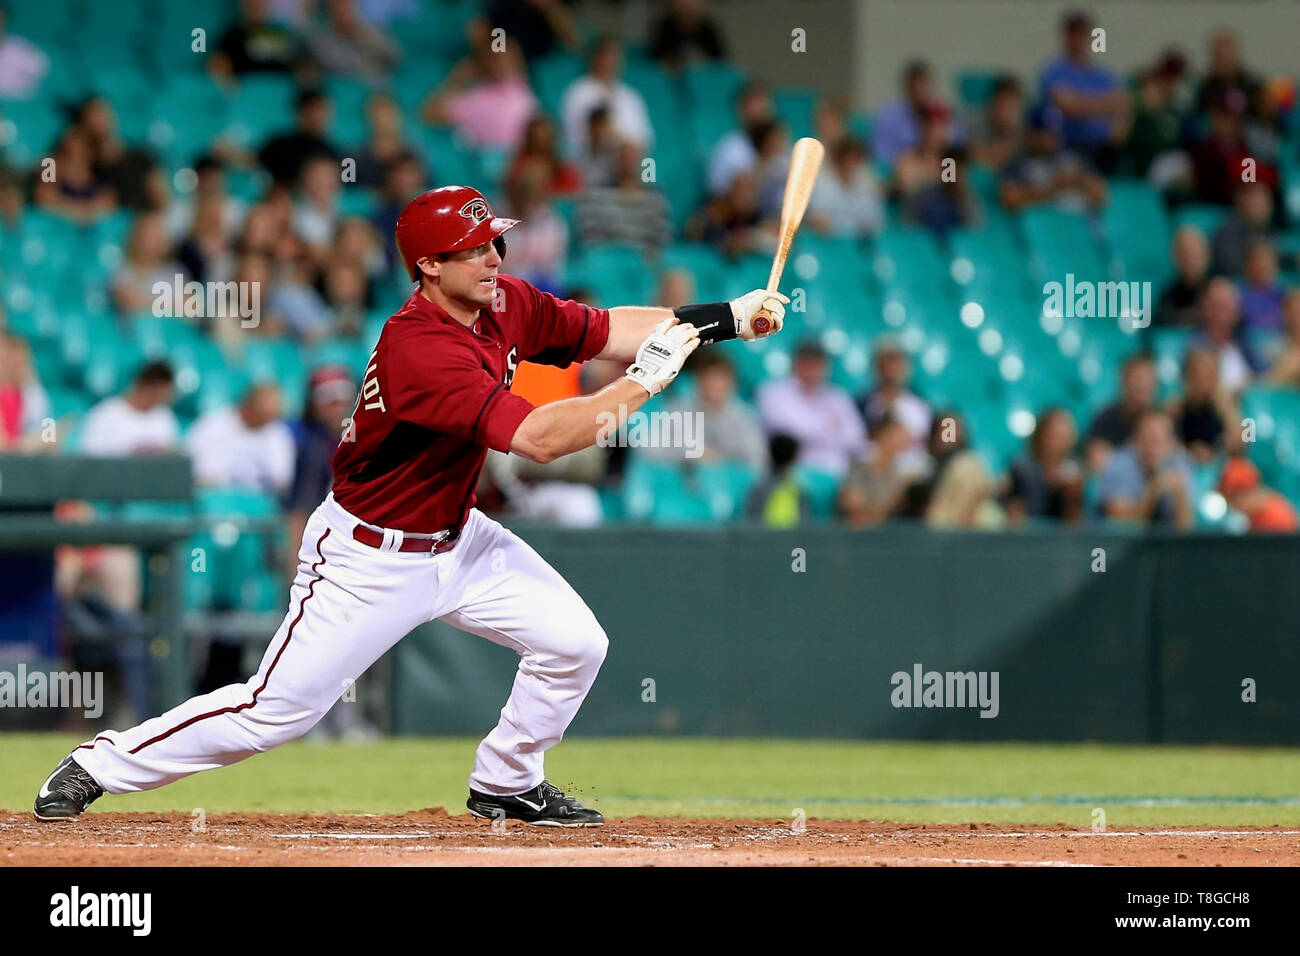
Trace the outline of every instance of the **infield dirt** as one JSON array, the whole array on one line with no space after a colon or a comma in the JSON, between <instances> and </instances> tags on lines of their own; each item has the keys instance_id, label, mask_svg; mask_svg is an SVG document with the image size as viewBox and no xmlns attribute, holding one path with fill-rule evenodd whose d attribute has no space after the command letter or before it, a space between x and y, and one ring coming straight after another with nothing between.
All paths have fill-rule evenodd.
<instances>
[{"instance_id":1,"label":"infield dirt","mask_svg":"<svg viewBox=\"0 0 1300 956\"><path fill-rule=\"evenodd\" d=\"M28 813L0 812L0 865L362 866L367 865L697 865L1066 866L1121 865L1192 866L1300 866L1300 830L1277 827L1237 828L1136 828L1099 833L1065 826L903 824L809 819L801 832L784 819L681 819L636 817L612 820L604 827L583 829L536 828L512 823L498 830L488 822L434 808L389 816L282 814L224 814L201 818L181 813L89 813L75 823L38 823Z\"/></svg>"}]
</instances>

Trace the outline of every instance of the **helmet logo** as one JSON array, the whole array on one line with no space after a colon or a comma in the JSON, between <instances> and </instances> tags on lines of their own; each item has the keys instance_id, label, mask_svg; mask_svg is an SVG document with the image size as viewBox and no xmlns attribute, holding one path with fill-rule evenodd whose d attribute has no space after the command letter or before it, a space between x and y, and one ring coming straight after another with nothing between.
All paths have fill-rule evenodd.
<instances>
[{"instance_id":1,"label":"helmet logo","mask_svg":"<svg viewBox=\"0 0 1300 956\"><path fill-rule=\"evenodd\" d=\"M485 200L481 197L470 200L460 209L459 214L470 220L477 226L491 217L491 212Z\"/></svg>"}]
</instances>

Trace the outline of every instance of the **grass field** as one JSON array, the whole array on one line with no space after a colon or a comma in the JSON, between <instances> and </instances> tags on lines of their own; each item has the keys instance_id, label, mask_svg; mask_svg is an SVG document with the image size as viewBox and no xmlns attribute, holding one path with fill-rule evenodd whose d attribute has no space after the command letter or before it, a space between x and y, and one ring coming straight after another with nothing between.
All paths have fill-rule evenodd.
<instances>
[{"instance_id":1,"label":"grass field","mask_svg":"<svg viewBox=\"0 0 1300 956\"><path fill-rule=\"evenodd\" d=\"M1104 808L1108 827L1167 825L1300 825L1300 750L1078 745L953 744L634 738L604 739L574 738L557 747L548 758L548 778L599 807L608 816L790 818L799 807L811 818L960 823L968 822L1090 825L1094 808ZM402 739L365 744L295 743L228 768L192 777L159 791L101 799L94 810L142 811L394 813L439 806L462 813L475 741L467 738ZM27 810L44 775L80 740L66 735L0 734L0 809Z\"/></svg>"}]
</instances>

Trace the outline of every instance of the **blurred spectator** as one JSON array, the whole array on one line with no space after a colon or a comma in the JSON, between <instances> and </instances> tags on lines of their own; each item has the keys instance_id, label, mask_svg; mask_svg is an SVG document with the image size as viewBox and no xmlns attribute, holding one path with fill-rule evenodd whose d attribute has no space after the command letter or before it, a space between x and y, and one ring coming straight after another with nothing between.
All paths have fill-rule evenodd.
<instances>
[{"instance_id":1,"label":"blurred spectator","mask_svg":"<svg viewBox=\"0 0 1300 956\"><path fill-rule=\"evenodd\" d=\"M30 347L24 339L12 333L0 331L0 449L40 450L43 446L41 431L43 421L51 416L51 409L47 393L40 382L33 365Z\"/></svg>"},{"instance_id":2,"label":"blurred spectator","mask_svg":"<svg viewBox=\"0 0 1300 956\"><path fill-rule=\"evenodd\" d=\"M608 108L613 129L619 138L637 144L640 149L649 150L653 145L654 133L645 101L641 94L620 79L622 68L622 46L616 38L606 37L599 40L590 57L586 74L573 81L563 93L560 110L566 143L572 157L584 157L588 150L588 120L594 108L603 105Z\"/></svg>"},{"instance_id":3,"label":"blurred spectator","mask_svg":"<svg viewBox=\"0 0 1300 956\"><path fill-rule=\"evenodd\" d=\"M905 65L901 78L902 95L884 106L876 114L873 125L873 144L876 157L890 167L905 150L914 149L920 144L922 122L927 110L934 101L931 72L928 64L919 60L914 60Z\"/></svg>"},{"instance_id":4,"label":"blurred spectator","mask_svg":"<svg viewBox=\"0 0 1300 956\"><path fill-rule=\"evenodd\" d=\"M661 274L654 305L664 308L675 309L697 302L694 276L686 269L677 268L666 270Z\"/></svg>"},{"instance_id":5,"label":"blurred spectator","mask_svg":"<svg viewBox=\"0 0 1300 956\"><path fill-rule=\"evenodd\" d=\"M600 105L593 109L587 119L587 149L579 161L580 177L586 188L607 188L613 184L618 155L624 143L619 137L614 127L608 106Z\"/></svg>"},{"instance_id":6,"label":"blurred spectator","mask_svg":"<svg viewBox=\"0 0 1300 956\"><path fill-rule=\"evenodd\" d=\"M1282 326L1282 306L1285 290L1278 277L1278 256L1272 244L1268 239L1259 238L1252 241L1247 251L1243 269L1243 278L1239 286L1243 325L1246 329L1273 332L1280 331Z\"/></svg>"},{"instance_id":7,"label":"blurred spectator","mask_svg":"<svg viewBox=\"0 0 1300 956\"><path fill-rule=\"evenodd\" d=\"M276 309L277 299L280 284L272 282L271 260L265 253L245 253L238 259L234 280L248 289L257 289L260 312L254 325L246 327L242 321L236 321L230 316L214 316L207 324L205 331L229 352L237 353L248 335L275 336L287 333L285 316Z\"/></svg>"},{"instance_id":8,"label":"blurred spectator","mask_svg":"<svg viewBox=\"0 0 1300 956\"><path fill-rule=\"evenodd\" d=\"M874 423L869 432L871 442L866 457L851 468L840 488L838 502L839 512L851 526L860 528L877 524L891 516L900 503L906 489L928 462L909 454L913 441L907 427L889 411Z\"/></svg>"},{"instance_id":9,"label":"blurred spectator","mask_svg":"<svg viewBox=\"0 0 1300 956\"><path fill-rule=\"evenodd\" d=\"M799 452L799 442L790 434L778 433L770 436L768 444L771 470L750 492L746 510L748 516L771 528L792 528L811 517L809 504L797 481L794 468Z\"/></svg>"},{"instance_id":10,"label":"blurred spectator","mask_svg":"<svg viewBox=\"0 0 1300 956\"><path fill-rule=\"evenodd\" d=\"M506 179L508 184L524 168L535 165L542 169L544 190L547 195L556 197L569 195L580 191L583 185L581 176L576 166L560 157L558 149L556 129L552 120L544 114L537 113L529 121L525 129L522 142L512 161Z\"/></svg>"},{"instance_id":11,"label":"blurred spectator","mask_svg":"<svg viewBox=\"0 0 1300 956\"><path fill-rule=\"evenodd\" d=\"M1123 158L1132 174L1146 179L1157 189L1185 194L1190 192L1192 185L1192 166L1190 157L1181 147L1184 116L1177 98L1177 88L1186 66L1182 56L1170 52L1155 66L1140 73L1133 94L1132 119L1123 149Z\"/></svg>"},{"instance_id":12,"label":"blurred spectator","mask_svg":"<svg viewBox=\"0 0 1300 956\"><path fill-rule=\"evenodd\" d=\"M368 134L367 142L354 152L356 159L356 185L367 188L379 189L384 186L389 168L393 163L402 160L413 152L406 140L403 128L402 108L390 94L378 91L368 98L365 106Z\"/></svg>"},{"instance_id":13,"label":"blurred spectator","mask_svg":"<svg viewBox=\"0 0 1300 956\"><path fill-rule=\"evenodd\" d=\"M971 159L997 172L1001 171L1009 161L1023 150L1025 135L1024 112L1024 94L1019 80L1015 76L1003 75L996 80L990 99L970 135L970 153Z\"/></svg>"},{"instance_id":14,"label":"blurred spectator","mask_svg":"<svg viewBox=\"0 0 1300 956\"><path fill-rule=\"evenodd\" d=\"M1102 470L1112 451L1128 442L1135 426L1142 414L1154 407L1158 385L1154 360L1150 353L1138 352L1128 356L1124 361L1121 370L1121 391L1118 400L1102 409L1093 419L1087 434L1085 451L1089 470L1095 474Z\"/></svg>"},{"instance_id":15,"label":"blurred spectator","mask_svg":"<svg viewBox=\"0 0 1300 956\"><path fill-rule=\"evenodd\" d=\"M291 185L297 181L305 164L316 158L324 157L336 162L335 177L342 179L338 164L339 152L326 136L332 114L332 106L328 97L318 91L306 90L298 95L295 106L296 126L292 131L278 134L268 140L258 152L258 159L276 184Z\"/></svg>"},{"instance_id":16,"label":"blurred spectator","mask_svg":"<svg viewBox=\"0 0 1300 956\"><path fill-rule=\"evenodd\" d=\"M1192 348L1186 353L1183 363L1183 394L1170 403L1169 410L1178 440L1184 445L1194 461L1201 463L1208 461L1224 449L1226 439L1230 434L1228 427L1235 417L1230 403L1219 387L1219 366L1215 352L1206 348Z\"/></svg>"},{"instance_id":17,"label":"blurred spectator","mask_svg":"<svg viewBox=\"0 0 1300 956\"><path fill-rule=\"evenodd\" d=\"M134 210L161 210L168 203L169 193L162 169L151 152L140 146L128 147L120 138L116 112L105 97L91 97L83 103L79 111L77 124L87 136L95 176L111 188L120 207Z\"/></svg>"},{"instance_id":18,"label":"blurred spectator","mask_svg":"<svg viewBox=\"0 0 1300 956\"><path fill-rule=\"evenodd\" d=\"M284 323L287 331L300 341L312 343L334 334L333 317L326 302L313 283L315 270L309 260L303 257L288 264L286 270L277 276L269 295L264 298L265 310ZM255 257L248 257L243 265L256 273L265 267L265 260Z\"/></svg>"},{"instance_id":19,"label":"blurred spectator","mask_svg":"<svg viewBox=\"0 0 1300 956\"><path fill-rule=\"evenodd\" d=\"M722 350L701 349L689 360L688 370L694 377L694 393L674 394L665 407L668 413L681 412L682 419L699 412L701 425L698 436L700 456L694 460L702 463L731 462L749 465L759 472L765 470L768 463L767 439L755 412L736 395L736 376L733 366ZM681 449L672 448L665 450L674 457L681 458Z\"/></svg>"},{"instance_id":20,"label":"blurred spectator","mask_svg":"<svg viewBox=\"0 0 1300 956\"><path fill-rule=\"evenodd\" d=\"M0 99L26 99L38 90L49 70L49 57L31 41L7 31L7 9L0 4Z\"/></svg>"},{"instance_id":21,"label":"blurred spectator","mask_svg":"<svg viewBox=\"0 0 1300 956\"><path fill-rule=\"evenodd\" d=\"M1287 294L1283 303L1283 337L1278 354L1268 374L1268 381L1273 384L1300 387L1300 289L1292 289Z\"/></svg>"},{"instance_id":22,"label":"blurred spectator","mask_svg":"<svg viewBox=\"0 0 1300 956\"><path fill-rule=\"evenodd\" d=\"M292 73L302 65L304 56L299 40L288 27L275 22L270 18L270 0L241 0L241 16L220 38L209 59L209 69L214 77L223 80L232 80L247 74L262 73Z\"/></svg>"},{"instance_id":23,"label":"blurred spectator","mask_svg":"<svg viewBox=\"0 0 1300 956\"><path fill-rule=\"evenodd\" d=\"M77 222L91 222L112 211L116 206L116 197L112 187L97 175L93 167L93 154L89 137L80 127L71 126L63 134L53 154L53 180L48 182L43 174L38 176L34 193L35 204L49 211Z\"/></svg>"},{"instance_id":24,"label":"blurred spectator","mask_svg":"<svg viewBox=\"0 0 1300 956\"><path fill-rule=\"evenodd\" d=\"M294 449L292 479L284 499L288 541L299 541L309 516L331 491L333 478L332 459L341 439L347 438L345 421L356 397L356 386L349 372L341 366L325 365L317 368L310 374L302 417L290 425ZM297 568L296 554L290 554L290 574Z\"/></svg>"},{"instance_id":25,"label":"blurred spectator","mask_svg":"<svg viewBox=\"0 0 1300 956\"><path fill-rule=\"evenodd\" d=\"M1225 205L1233 202L1237 192L1241 187L1245 160L1254 163L1257 182L1272 186L1276 180L1275 170L1252 151L1247 141L1244 122L1247 102L1238 94L1224 93L1211 102L1208 109L1208 125L1205 135L1191 146L1196 198L1201 202Z\"/></svg>"},{"instance_id":26,"label":"blurred spectator","mask_svg":"<svg viewBox=\"0 0 1300 956\"><path fill-rule=\"evenodd\" d=\"M1250 381L1254 373L1262 370L1262 364L1241 334L1240 317L1240 299L1236 287L1228 280L1221 277L1210 281L1202 297L1201 309L1202 327L1197 343L1210 347L1219 357L1219 372L1221 385L1229 395L1236 396Z\"/></svg>"},{"instance_id":27,"label":"blurred spectator","mask_svg":"<svg viewBox=\"0 0 1300 956\"><path fill-rule=\"evenodd\" d=\"M211 199L218 200L222 207L222 231L232 239L238 234L247 213L247 207L243 200L229 194L226 179L226 168L222 161L210 154L205 154L196 161L193 167L195 174L195 187L188 197L171 199L165 206L164 212L168 235L173 242L178 242L190 233L193 227L195 211L199 203Z\"/></svg>"},{"instance_id":28,"label":"blurred spectator","mask_svg":"<svg viewBox=\"0 0 1300 956\"><path fill-rule=\"evenodd\" d=\"M761 420L769 434L785 433L792 436L799 442L799 464L842 477L852 462L862 455L867 444L863 422L849 395L841 388L828 382L829 360L824 349L814 338L800 342L795 354L793 376L766 382L758 389L757 403Z\"/></svg>"},{"instance_id":29,"label":"blurred spectator","mask_svg":"<svg viewBox=\"0 0 1300 956\"><path fill-rule=\"evenodd\" d=\"M328 263L350 263L360 267L367 285L366 300L368 304L372 298L371 283L386 277L387 264L381 248L382 243L375 234L372 224L363 218L353 216L341 221L336 229L328 258Z\"/></svg>"},{"instance_id":30,"label":"blurred spectator","mask_svg":"<svg viewBox=\"0 0 1300 956\"><path fill-rule=\"evenodd\" d=\"M872 388L858 399L858 407L868 429L875 429L886 416L894 418L908 433L911 447L918 452L923 451L930 434L932 413L929 405L910 389L911 368L909 359L896 340L882 336L876 341L873 354L875 380Z\"/></svg>"},{"instance_id":31,"label":"blurred spectator","mask_svg":"<svg viewBox=\"0 0 1300 956\"><path fill-rule=\"evenodd\" d=\"M177 258L186 275L197 282L225 282L232 278L235 266L235 257L230 239L225 228L226 204L221 196L207 196L199 199L195 207L192 230L178 248Z\"/></svg>"},{"instance_id":32,"label":"blurred spectator","mask_svg":"<svg viewBox=\"0 0 1300 956\"><path fill-rule=\"evenodd\" d=\"M1135 424L1132 441L1112 454L1098 481L1098 496L1103 515L1110 519L1139 522L1155 527L1191 528L1194 517L1192 497L1193 479L1188 459L1175 440L1172 419L1164 410L1150 409L1143 413Z\"/></svg>"},{"instance_id":33,"label":"blurred spectator","mask_svg":"<svg viewBox=\"0 0 1300 956\"><path fill-rule=\"evenodd\" d=\"M838 95L829 95L819 98L813 112L813 122L814 136L823 143L828 155L833 154L838 144L849 137L847 108L844 98Z\"/></svg>"},{"instance_id":34,"label":"blurred spectator","mask_svg":"<svg viewBox=\"0 0 1300 956\"><path fill-rule=\"evenodd\" d=\"M485 37L467 58L459 62L439 87L428 96L422 111L425 119L434 123L451 125L470 143L480 148L514 150L522 141L527 124L538 108L538 101L527 80L521 54L507 45L504 51L496 51Z\"/></svg>"},{"instance_id":35,"label":"blurred spectator","mask_svg":"<svg viewBox=\"0 0 1300 956\"><path fill-rule=\"evenodd\" d=\"M322 262L340 219L339 202L341 186L338 164L328 157L318 156L307 161L302 170L299 195L294 206L292 225L294 234L304 242L317 262Z\"/></svg>"},{"instance_id":36,"label":"blurred spectator","mask_svg":"<svg viewBox=\"0 0 1300 956\"><path fill-rule=\"evenodd\" d=\"M1199 302L1208 281L1211 254L1209 244L1202 232L1194 226L1184 225L1176 231L1172 244L1172 255L1176 275L1159 295L1152 324L1162 327L1192 327L1199 321Z\"/></svg>"},{"instance_id":37,"label":"blurred spectator","mask_svg":"<svg viewBox=\"0 0 1300 956\"><path fill-rule=\"evenodd\" d=\"M1229 30L1220 28L1212 33L1208 41L1209 69L1196 90L1196 106L1199 111L1207 112L1217 103L1228 101L1240 103L1244 111L1257 112L1261 85L1258 79L1246 70L1241 64L1236 37Z\"/></svg>"},{"instance_id":38,"label":"blurred spectator","mask_svg":"<svg viewBox=\"0 0 1300 956\"><path fill-rule=\"evenodd\" d=\"M611 242L628 244L639 247L646 255L656 255L671 238L671 227L666 199L661 192L648 186L642 179L642 158L640 149L635 143L625 143L619 151L614 185L607 188L588 189L579 200L576 215L576 227L584 243Z\"/></svg>"},{"instance_id":39,"label":"blurred spectator","mask_svg":"<svg viewBox=\"0 0 1300 956\"><path fill-rule=\"evenodd\" d=\"M364 270L359 263L345 260L336 260L323 270L323 280L324 300L330 311L327 334L334 337L357 338L361 333L366 318L367 306L366 298L367 284Z\"/></svg>"},{"instance_id":40,"label":"blurred spectator","mask_svg":"<svg viewBox=\"0 0 1300 956\"><path fill-rule=\"evenodd\" d=\"M780 215L789 168L791 149L787 126L780 120L765 122L756 126L754 143L757 153L757 161L753 172L758 191L759 211L766 218L776 218Z\"/></svg>"},{"instance_id":41,"label":"blurred spectator","mask_svg":"<svg viewBox=\"0 0 1300 956\"><path fill-rule=\"evenodd\" d=\"M489 5L487 17L491 27L501 28L510 42L517 43L525 58L531 60L555 52L561 47L569 51L575 51L579 48L580 38L565 0L494 0Z\"/></svg>"},{"instance_id":42,"label":"blurred spectator","mask_svg":"<svg viewBox=\"0 0 1300 956\"><path fill-rule=\"evenodd\" d=\"M426 187L427 181L422 164L413 153L406 153L394 159L388 167L384 185L380 195L379 204L370 222L381 239L380 247L390 268L396 267L398 261L393 238L397 220L405 206Z\"/></svg>"},{"instance_id":43,"label":"blurred spectator","mask_svg":"<svg viewBox=\"0 0 1300 956\"><path fill-rule=\"evenodd\" d=\"M708 168L708 185L710 194L715 196L726 193L737 174L751 171L757 166L758 156L754 143L755 135L761 124L769 122L776 116L769 88L758 82L748 82L737 95L735 106L739 125L724 135L714 146L710 154Z\"/></svg>"},{"instance_id":44,"label":"blurred spectator","mask_svg":"<svg viewBox=\"0 0 1300 956\"><path fill-rule=\"evenodd\" d=\"M1056 520L1075 523L1082 517L1083 472L1079 462L1074 456L1077 434L1074 418L1070 411L1061 407L1053 407L1044 410L1039 417L1025 452L1010 465L1003 503L1009 520L1016 525L1029 518Z\"/></svg>"},{"instance_id":45,"label":"blurred spectator","mask_svg":"<svg viewBox=\"0 0 1300 956\"><path fill-rule=\"evenodd\" d=\"M324 72L372 80L385 79L401 59L401 49L383 31L359 17L354 0L328 0L325 4L327 20L325 24L308 28L305 38L308 49L319 68Z\"/></svg>"},{"instance_id":46,"label":"blurred spectator","mask_svg":"<svg viewBox=\"0 0 1300 956\"><path fill-rule=\"evenodd\" d=\"M881 184L867 161L866 150L859 141L845 137L832 149L828 166L821 171L809 204L808 223L816 230L843 237L862 238L874 235L882 228L884 219L884 203Z\"/></svg>"},{"instance_id":47,"label":"blurred spectator","mask_svg":"<svg viewBox=\"0 0 1300 956\"><path fill-rule=\"evenodd\" d=\"M1031 111L1024 150L1011 159L1003 169L1000 181L1000 199L1009 211L1017 212L1030 205L1051 202L1065 209L1083 212L1104 204L1107 193L1106 183L1086 157L1062 147L1059 133L1061 117L1054 107L1039 107Z\"/></svg>"},{"instance_id":48,"label":"blurred spectator","mask_svg":"<svg viewBox=\"0 0 1300 956\"><path fill-rule=\"evenodd\" d=\"M1244 267L1247 249L1256 239L1269 239L1273 213L1273 199L1270 190L1261 184L1240 184L1233 196L1234 211L1216 230L1212 239L1212 274L1235 278L1240 276Z\"/></svg>"},{"instance_id":49,"label":"blurred spectator","mask_svg":"<svg viewBox=\"0 0 1300 956\"><path fill-rule=\"evenodd\" d=\"M121 395L104 399L89 410L82 421L80 432L80 449L85 455L102 456L131 456L173 451L178 445L180 428L170 405L174 398L174 380L171 368L165 362L155 361L143 365L137 372L129 388Z\"/></svg>"},{"instance_id":50,"label":"blurred spectator","mask_svg":"<svg viewBox=\"0 0 1300 956\"><path fill-rule=\"evenodd\" d=\"M932 416L926 448L929 466L925 474L909 484L897 509L897 516L922 520L927 514L934 488L952 462L968 449L968 434L964 420L956 409L946 408L937 412Z\"/></svg>"},{"instance_id":51,"label":"blurred spectator","mask_svg":"<svg viewBox=\"0 0 1300 956\"><path fill-rule=\"evenodd\" d=\"M1250 533L1296 533L1300 526L1295 507L1280 493L1262 484L1261 477L1255 465L1245 458L1235 458L1226 463L1218 487L1230 508L1246 516Z\"/></svg>"},{"instance_id":52,"label":"blurred spectator","mask_svg":"<svg viewBox=\"0 0 1300 956\"><path fill-rule=\"evenodd\" d=\"M510 232L508 249L510 264L509 271L546 291L559 295L562 290L562 277L569 247L568 226L547 199L545 193L547 170L539 160L520 168L507 184L507 215L522 221Z\"/></svg>"},{"instance_id":53,"label":"blurred spectator","mask_svg":"<svg viewBox=\"0 0 1300 956\"><path fill-rule=\"evenodd\" d=\"M735 175L725 194L713 199L687 223L684 231L687 237L719 248L729 257L739 257L749 252L770 249L775 239L759 208L757 183L752 171Z\"/></svg>"},{"instance_id":54,"label":"blurred spectator","mask_svg":"<svg viewBox=\"0 0 1300 956\"><path fill-rule=\"evenodd\" d=\"M1005 526L1005 515L996 500L996 486L985 464L974 451L964 450L951 455L942 473L933 483L925 516L926 525L940 529L965 528L995 530Z\"/></svg>"},{"instance_id":55,"label":"blurred spectator","mask_svg":"<svg viewBox=\"0 0 1300 956\"><path fill-rule=\"evenodd\" d=\"M239 487L265 491L280 495L287 491L292 481L295 458L295 446L289 427L281 420L282 400L279 386L263 381L250 386L237 407L216 408L199 417L188 432L186 446L193 463L195 482L202 486Z\"/></svg>"},{"instance_id":56,"label":"blurred spectator","mask_svg":"<svg viewBox=\"0 0 1300 956\"><path fill-rule=\"evenodd\" d=\"M720 60L726 58L726 47L717 24L704 8L703 0L672 0L669 8L652 27L650 38L650 54L669 68L677 68L695 59Z\"/></svg>"},{"instance_id":57,"label":"blurred spectator","mask_svg":"<svg viewBox=\"0 0 1300 956\"><path fill-rule=\"evenodd\" d=\"M170 289L175 285L175 276L181 272L180 264L174 259L161 213L138 213L133 223L121 265L110 280L110 291L115 307L124 315L150 310L155 299L154 286L160 282Z\"/></svg>"},{"instance_id":58,"label":"blurred spectator","mask_svg":"<svg viewBox=\"0 0 1300 956\"><path fill-rule=\"evenodd\" d=\"M1112 169L1113 136L1120 131L1129 105L1127 95L1117 77L1110 71L1094 63L1091 58L1093 24L1089 16L1081 12L1066 14L1062 22L1063 55L1044 67L1040 75L1040 95L1043 101L1058 110L1062 116L1061 137L1064 146L1083 155L1106 170Z\"/></svg>"},{"instance_id":59,"label":"blurred spectator","mask_svg":"<svg viewBox=\"0 0 1300 956\"><path fill-rule=\"evenodd\" d=\"M925 108L918 145L899 154L894 169L895 179L894 184L905 219L942 235L954 228L970 223L975 214L972 198L967 188L965 176L957 175L955 161L963 155L952 142L948 108L936 102Z\"/></svg>"}]
</instances>

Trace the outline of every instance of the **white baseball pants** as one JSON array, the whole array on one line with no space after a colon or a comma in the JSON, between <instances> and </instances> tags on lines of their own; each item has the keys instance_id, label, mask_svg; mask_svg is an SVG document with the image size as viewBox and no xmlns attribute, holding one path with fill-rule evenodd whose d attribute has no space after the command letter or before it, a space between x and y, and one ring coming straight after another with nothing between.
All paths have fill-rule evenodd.
<instances>
[{"instance_id":1,"label":"white baseball pants","mask_svg":"<svg viewBox=\"0 0 1300 956\"><path fill-rule=\"evenodd\" d=\"M287 613L253 678L192 699L127 731L106 731L74 751L75 758L108 793L120 793L154 789L194 773L228 765L306 734L374 661L419 624L438 619L516 651L521 656L514 684L497 725L479 745L469 785L479 791L503 795L525 792L542 781L544 751L559 741L592 686L608 647L605 633L576 591L525 542L476 509L471 511L456 547L439 555L372 548L351 538L356 521L329 496L307 522Z\"/></svg>"}]
</instances>

